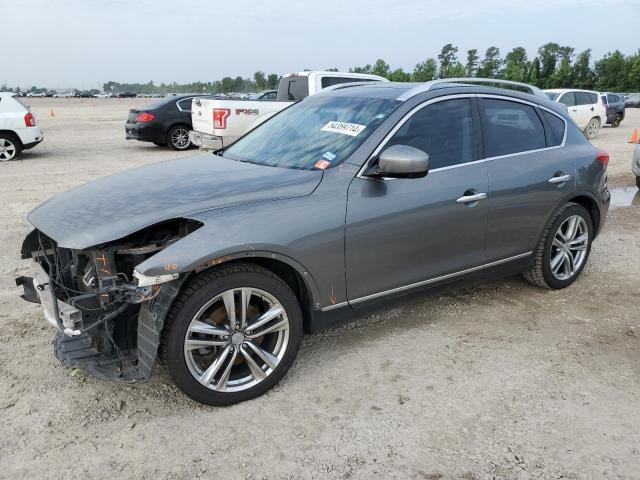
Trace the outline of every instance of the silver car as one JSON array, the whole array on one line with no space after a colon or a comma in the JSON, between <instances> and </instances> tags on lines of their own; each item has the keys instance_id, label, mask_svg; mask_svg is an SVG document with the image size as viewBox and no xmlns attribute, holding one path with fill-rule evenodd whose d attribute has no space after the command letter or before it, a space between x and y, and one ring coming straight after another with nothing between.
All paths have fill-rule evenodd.
<instances>
[{"instance_id":1,"label":"silver car","mask_svg":"<svg viewBox=\"0 0 640 480\"><path fill-rule=\"evenodd\" d=\"M32 261L33 276L17 278L25 299L42 303L45 317L58 331L54 343L57 359L101 378L133 382L149 378L158 353L177 385L194 400L211 405L228 405L256 397L273 387L291 366L299 350L302 335L412 294L436 289L464 280L519 274L538 287L558 289L571 285L582 271L608 211L607 153L593 147L563 109L534 87L508 84L509 89L485 86L459 79L424 83L370 83L337 85L287 108L224 150L155 164L106 177L54 197L33 210L27 218L35 228L23 242L22 257Z\"/></svg>"}]
</instances>

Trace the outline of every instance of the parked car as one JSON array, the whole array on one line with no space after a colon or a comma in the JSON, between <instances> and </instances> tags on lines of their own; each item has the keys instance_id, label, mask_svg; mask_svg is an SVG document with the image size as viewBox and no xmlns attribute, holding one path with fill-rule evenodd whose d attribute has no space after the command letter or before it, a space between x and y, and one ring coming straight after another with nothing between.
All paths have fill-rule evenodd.
<instances>
[{"instance_id":1,"label":"parked car","mask_svg":"<svg viewBox=\"0 0 640 480\"><path fill-rule=\"evenodd\" d=\"M266 90L268 91L257 92L249 95L248 98L250 100L276 100L277 92L277 90Z\"/></svg>"},{"instance_id":2,"label":"parked car","mask_svg":"<svg viewBox=\"0 0 640 480\"><path fill-rule=\"evenodd\" d=\"M138 95L136 93L128 92L119 92L121 93L117 93L116 96L118 98L134 98Z\"/></svg>"},{"instance_id":3,"label":"parked car","mask_svg":"<svg viewBox=\"0 0 640 480\"><path fill-rule=\"evenodd\" d=\"M102 178L53 197L27 215L35 229L23 240L22 257L32 260L33 276L17 278L26 299L42 303L46 318L56 326L55 354L64 364L77 366L100 378L134 381L149 379L158 352L177 385L197 402L226 406L261 395L275 385L295 361L302 335L409 294L441 288L454 282L520 273L532 284L553 290L568 287L580 276L608 211L607 154L591 145L561 106L542 95L438 80L421 84L391 83L345 84L302 100L279 113L224 150L154 164Z\"/></svg>"},{"instance_id":4,"label":"parked car","mask_svg":"<svg viewBox=\"0 0 640 480\"><path fill-rule=\"evenodd\" d=\"M602 103L606 110L606 124L609 124L613 127L618 127L625 116L625 105L623 99L618 94L612 93L601 93L600 96Z\"/></svg>"},{"instance_id":5,"label":"parked car","mask_svg":"<svg viewBox=\"0 0 640 480\"><path fill-rule=\"evenodd\" d=\"M634 148L632 159L632 172L636 178L636 185L640 190L640 142Z\"/></svg>"},{"instance_id":6,"label":"parked car","mask_svg":"<svg viewBox=\"0 0 640 480\"><path fill-rule=\"evenodd\" d=\"M640 96L629 96L627 100L625 100L625 107L628 108L640 108Z\"/></svg>"},{"instance_id":7,"label":"parked car","mask_svg":"<svg viewBox=\"0 0 640 480\"><path fill-rule=\"evenodd\" d=\"M193 129L190 133L190 142L206 150L216 150L231 144L247 132L272 116L296 102L315 94L325 88L344 83L357 82L379 81L386 82L385 78L373 75L352 73L316 71L306 71L286 75L281 78L275 101L227 99L195 99L192 108L192 119Z\"/></svg>"},{"instance_id":8,"label":"parked car","mask_svg":"<svg viewBox=\"0 0 640 480\"><path fill-rule=\"evenodd\" d=\"M126 138L148 142L152 142L158 146L168 146L174 150L186 150L191 147L189 132L192 128L191 117L191 105L194 95L175 95L150 104L141 109L131 109L125 126Z\"/></svg>"},{"instance_id":9,"label":"parked car","mask_svg":"<svg viewBox=\"0 0 640 480\"><path fill-rule=\"evenodd\" d=\"M13 93L4 92L0 92L0 162L14 160L20 157L22 151L30 149L36 146L43 140L44 136L42 130L37 126L35 117L28 107L23 104Z\"/></svg>"},{"instance_id":10,"label":"parked car","mask_svg":"<svg viewBox=\"0 0 640 480\"><path fill-rule=\"evenodd\" d=\"M109 98L113 97L113 94L109 93L99 93L94 96L97 98Z\"/></svg>"},{"instance_id":11,"label":"parked car","mask_svg":"<svg viewBox=\"0 0 640 480\"><path fill-rule=\"evenodd\" d=\"M26 97L31 98L37 97L41 98L46 96L46 92L42 91L38 91L34 92L30 92L26 94Z\"/></svg>"},{"instance_id":12,"label":"parked car","mask_svg":"<svg viewBox=\"0 0 640 480\"><path fill-rule=\"evenodd\" d=\"M94 96L92 92L88 91L80 91L73 95L77 98L93 98Z\"/></svg>"},{"instance_id":13,"label":"parked car","mask_svg":"<svg viewBox=\"0 0 640 480\"><path fill-rule=\"evenodd\" d=\"M551 100L566 105L570 116L590 140L596 138L601 127L605 124L607 116L606 109L601 102L598 92L585 90L563 89L549 89L544 91Z\"/></svg>"}]
</instances>

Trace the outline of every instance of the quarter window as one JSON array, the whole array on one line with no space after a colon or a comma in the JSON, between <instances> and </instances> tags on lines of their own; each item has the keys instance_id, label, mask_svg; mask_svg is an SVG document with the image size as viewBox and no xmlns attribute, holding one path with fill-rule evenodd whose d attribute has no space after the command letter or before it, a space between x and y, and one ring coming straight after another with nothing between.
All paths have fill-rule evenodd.
<instances>
[{"instance_id":1,"label":"quarter window","mask_svg":"<svg viewBox=\"0 0 640 480\"><path fill-rule=\"evenodd\" d=\"M474 160L474 142L472 117L470 100L465 98L448 100L434 103L423 108L410 117L394 135L387 144L387 147L398 144L407 145L417 148L427 153L430 158L430 168L435 169L469 162Z\"/></svg>"},{"instance_id":2,"label":"quarter window","mask_svg":"<svg viewBox=\"0 0 640 480\"><path fill-rule=\"evenodd\" d=\"M483 125L485 157L492 157L528 151L547 147L543 125L533 106L510 101L491 99L480 99Z\"/></svg>"},{"instance_id":3,"label":"quarter window","mask_svg":"<svg viewBox=\"0 0 640 480\"><path fill-rule=\"evenodd\" d=\"M574 92L575 98L575 105L588 105L598 103L598 95L587 92Z\"/></svg>"},{"instance_id":4,"label":"quarter window","mask_svg":"<svg viewBox=\"0 0 640 480\"><path fill-rule=\"evenodd\" d=\"M564 121L557 116L542 109L542 113L546 120L549 125L551 131L549 137L549 146L556 146L561 144L564 137L565 127Z\"/></svg>"},{"instance_id":5,"label":"quarter window","mask_svg":"<svg viewBox=\"0 0 640 480\"><path fill-rule=\"evenodd\" d=\"M191 112L191 108L192 98L187 98L189 99L184 99L177 102L179 109L184 112Z\"/></svg>"}]
</instances>

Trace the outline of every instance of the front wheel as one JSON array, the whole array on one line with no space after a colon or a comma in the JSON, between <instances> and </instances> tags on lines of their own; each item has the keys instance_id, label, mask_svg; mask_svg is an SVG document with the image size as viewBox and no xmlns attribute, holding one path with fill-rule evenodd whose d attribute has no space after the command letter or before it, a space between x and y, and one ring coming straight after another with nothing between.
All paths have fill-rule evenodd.
<instances>
[{"instance_id":1,"label":"front wheel","mask_svg":"<svg viewBox=\"0 0 640 480\"><path fill-rule=\"evenodd\" d=\"M222 406L238 403L261 395L273 387L288 371L298 352L302 335L302 313L296 297L286 283L268 270L252 264L238 264L204 273L194 278L183 290L176 300L168 315L161 342L161 355L176 385L186 394L196 401L209 405Z\"/></svg>"},{"instance_id":2,"label":"front wheel","mask_svg":"<svg viewBox=\"0 0 640 480\"><path fill-rule=\"evenodd\" d=\"M593 236L593 227L591 217L585 208L575 203L569 203L556 211L547 224L535 252L535 263L533 267L524 273L524 278L531 283L544 288L555 289L561 289L568 286L576 280L584 268L590 253Z\"/></svg>"},{"instance_id":3,"label":"front wheel","mask_svg":"<svg viewBox=\"0 0 640 480\"><path fill-rule=\"evenodd\" d=\"M171 127L167 134L167 143L171 149L179 151L183 151L189 149L191 145L189 138L189 130L185 126L180 125Z\"/></svg>"},{"instance_id":4,"label":"front wheel","mask_svg":"<svg viewBox=\"0 0 640 480\"><path fill-rule=\"evenodd\" d=\"M618 128L621 123L622 119L622 116L619 114L617 114L612 123L612 127L616 128L617 126Z\"/></svg>"},{"instance_id":5,"label":"front wheel","mask_svg":"<svg viewBox=\"0 0 640 480\"><path fill-rule=\"evenodd\" d=\"M585 134L588 139L593 139L597 137L600 127L600 122L598 118L592 118L589 122L587 126L584 131Z\"/></svg>"}]
</instances>

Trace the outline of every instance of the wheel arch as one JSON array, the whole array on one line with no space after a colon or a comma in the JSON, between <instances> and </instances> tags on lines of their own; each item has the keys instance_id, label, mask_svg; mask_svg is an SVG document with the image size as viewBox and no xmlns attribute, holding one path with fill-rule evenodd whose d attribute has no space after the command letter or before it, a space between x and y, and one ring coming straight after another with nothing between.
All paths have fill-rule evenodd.
<instances>
[{"instance_id":1,"label":"wheel arch","mask_svg":"<svg viewBox=\"0 0 640 480\"><path fill-rule=\"evenodd\" d=\"M599 233L601 214L599 205L595 198L590 194L584 191L579 191L567 199L566 202L572 202L583 206L589 214L591 218L594 231L594 238Z\"/></svg>"},{"instance_id":2,"label":"wheel arch","mask_svg":"<svg viewBox=\"0 0 640 480\"><path fill-rule=\"evenodd\" d=\"M24 145L23 145L22 141L19 136L16 132L12 130L0 129L0 134L5 134L10 136L18 142L20 148L22 149Z\"/></svg>"}]
</instances>

